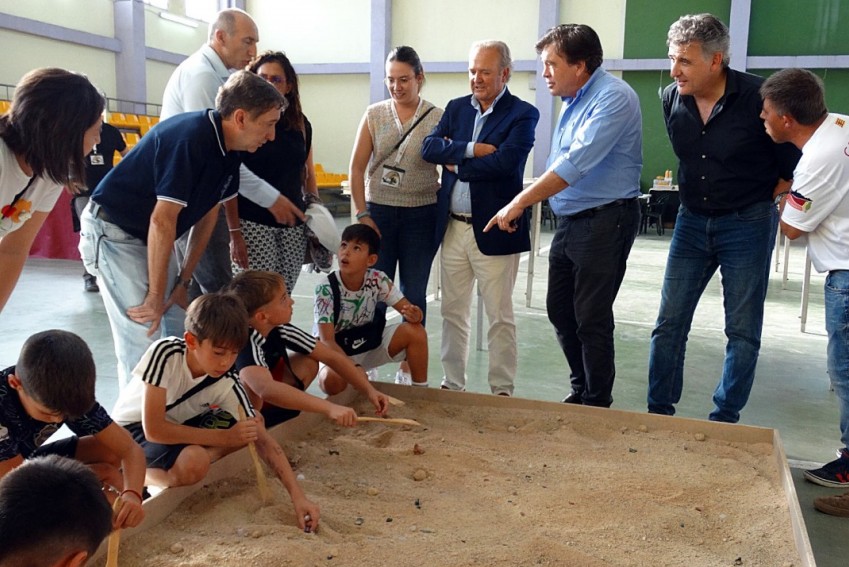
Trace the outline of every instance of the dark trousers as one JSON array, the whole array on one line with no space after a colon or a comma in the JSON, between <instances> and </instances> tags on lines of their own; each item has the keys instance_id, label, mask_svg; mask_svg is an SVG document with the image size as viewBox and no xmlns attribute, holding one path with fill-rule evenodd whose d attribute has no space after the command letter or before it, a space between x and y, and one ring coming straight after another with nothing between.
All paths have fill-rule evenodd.
<instances>
[{"instance_id":1,"label":"dark trousers","mask_svg":"<svg viewBox=\"0 0 849 567\"><path fill-rule=\"evenodd\" d=\"M551 245L549 260L549 277L547 299L548 316L555 329L556 336L570 366L572 390L581 394L584 405L608 407L612 404L612 391L615 374L614 353L614 328L613 305L625 273L627 259L639 228L640 214L638 201L634 199L619 206L609 208L581 218L558 217L558 227Z\"/></svg>"}]
</instances>

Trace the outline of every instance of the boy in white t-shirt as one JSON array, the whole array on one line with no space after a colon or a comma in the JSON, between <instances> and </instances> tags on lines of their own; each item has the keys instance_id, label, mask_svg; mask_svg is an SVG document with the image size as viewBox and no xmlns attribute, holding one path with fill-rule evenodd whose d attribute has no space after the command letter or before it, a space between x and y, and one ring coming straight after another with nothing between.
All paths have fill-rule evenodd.
<instances>
[{"instance_id":1,"label":"boy in white t-shirt","mask_svg":"<svg viewBox=\"0 0 849 567\"><path fill-rule=\"evenodd\" d=\"M365 224L355 224L344 228L338 253L339 269L327 275L316 285L315 300L315 322L320 340L327 345L348 355L366 370L371 370L390 362L406 362L409 367L409 375L403 370L399 370L395 383L427 387L428 346L427 334L421 323L423 316L422 310L408 301L384 273L371 267L377 262L380 238L374 229ZM330 393L345 388L340 378L330 367L319 370L324 390ZM382 326L384 318L380 303L390 305L404 317L404 322Z\"/></svg>"},{"instance_id":2,"label":"boy in white t-shirt","mask_svg":"<svg viewBox=\"0 0 849 567\"><path fill-rule=\"evenodd\" d=\"M840 404L840 422L842 447L837 451L838 458L817 469L805 471L804 475L807 480L823 486L849 489L849 247L846 243L846 236L849 232L849 116L829 113L825 105L822 81L810 71L799 69L785 69L774 74L762 84L761 93L764 100L762 116L767 132L777 142L791 142L803 152L794 172L793 190L781 198L781 229L790 240L806 236L808 249L813 265L820 272L827 272L824 290L825 317L828 340L827 366L830 379ZM842 495L816 498L814 504L817 509L827 514L849 517L849 492Z\"/></svg>"},{"instance_id":3,"label":"boy in white t-shirt","mask_svg":"<svg viewBox=\"0 0 849 567\"><path fill-rule=\"evenodd\" d=\"M213 462L253 441L260 456L279 478L291 497L299 527L307 532L316 530L319 520L319 507L307 498L299 485L283 450L267 431L262 418L257 416L239 379L233 362L248 338L248 318L244 304L233 294L215 293L201 296L191 303L186 313L184 338L165 337L151 345L135 368L130 382L121 392L114 410L114 419L128 430L143 448L147 462L146 480L150 484L166 487L190 485L202 481Z\"/></svg>"}]
</instances>

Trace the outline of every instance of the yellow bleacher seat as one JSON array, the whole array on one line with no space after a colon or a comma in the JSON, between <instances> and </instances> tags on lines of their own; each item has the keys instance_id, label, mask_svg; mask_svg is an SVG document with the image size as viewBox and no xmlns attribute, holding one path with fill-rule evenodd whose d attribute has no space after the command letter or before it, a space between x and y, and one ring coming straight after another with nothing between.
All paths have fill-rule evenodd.
<instances>
[{"instance_id":1,"label":"yellow bleacher seat","mask_svg":"<svg viewBox=\"0 0 849 567\"><path fill-rule=\"evenodd\" d=\"M112 112L108 121L109 123L117 128L125 130L133 130L141 134L141 124L138 115L121 113L117 112Z\"/></svg>"},{"instance_id":2,"label":"yellow bleacher seat","mask_svg":"<svg viewBox=\"0 0 849 567\"><path fill-rule=\"evenodd\" d=\"M11 105L10 101L2 100L0 100L0 114L5 114L9 110Z\"/></svg>"},{"instance_id":3,"label":"yellow bleacher seat","mask_svg":"<svg viewBox=\"0 0 849 567\"><path fill-rule=\"evenodd\" d=\"M346 174L329 173L325 172L323 167L320 163L316 163L314 166L316 177L317 188L328 188L341 187L342 181L348 180L348 175Z\"/></svg>"},{"instance_id":4,"label":"yellow bleacher seat","mask_svg":"<svg viewBox=\"0 0 849 567\"><path fill-rule=\"evenodd\" d=\"M128 132L123 133L127 146L130 148L134 147L138 143L140 139L140 134Z\"/></svg>"}]
</instances>

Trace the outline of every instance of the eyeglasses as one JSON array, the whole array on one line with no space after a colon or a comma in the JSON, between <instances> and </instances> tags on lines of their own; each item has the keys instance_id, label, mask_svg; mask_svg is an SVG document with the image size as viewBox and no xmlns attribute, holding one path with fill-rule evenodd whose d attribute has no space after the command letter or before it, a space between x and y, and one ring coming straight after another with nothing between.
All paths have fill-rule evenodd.
<instances>
[{"instance_id":1,"label":"eyeglasses","mask_svg":"<svg viewBox=\"0 0 849 567\"><path fill-rule=\"evenodd\" d=\"M277 75L273 75L259 74L260 78L261 78L273 84L280 84L285 83L286 79L285 76Z\"/></svg>"},{"instance_id":2,"label":"eyeglasses","mask_svg":"<svg viewBox=\"0 0 849 567\"><path fill-rule=\"evenodd\" d=\"M389 77L385 77L384 82L389 86L397 84L401 86L405 86L409 84L416 77L408 76L397 77L399 78Z\"/></svg>"}]
</instances>

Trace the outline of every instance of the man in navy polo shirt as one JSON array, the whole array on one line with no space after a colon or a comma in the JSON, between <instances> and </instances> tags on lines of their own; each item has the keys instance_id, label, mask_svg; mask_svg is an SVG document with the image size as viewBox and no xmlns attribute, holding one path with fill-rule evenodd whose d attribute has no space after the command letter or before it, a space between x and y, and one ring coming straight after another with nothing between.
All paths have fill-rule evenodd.
<instances>
[{"instance_id":1,"label":"man in navy polo shirt","mask_svg":"<svg viewBox=\"0 0 849 567\"><path fill-rule=\"evenodd\" d=\"M120 386L127 383L135 366L150 344L160 336L181 335L187 298L186 290L194 269L207 244L218 214L219 204L236 196L239 184L240 151L252 152L274 137L274 128L286 101L270 84L251 73L237 72L220 88L216 101L216 109L185 113L163 122L147 134L127 157L98 185L81 219L80 251L87 271L100 277L100 285L115 344ZM172 254L175 238L189 232L188 252L180 267Z\"/></svg>"}]
</instances>

